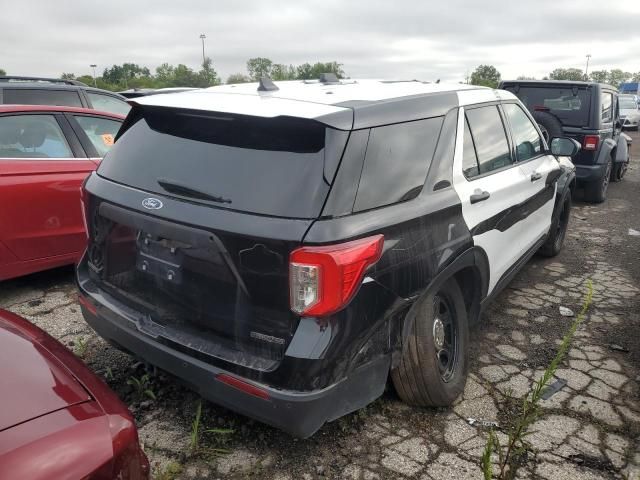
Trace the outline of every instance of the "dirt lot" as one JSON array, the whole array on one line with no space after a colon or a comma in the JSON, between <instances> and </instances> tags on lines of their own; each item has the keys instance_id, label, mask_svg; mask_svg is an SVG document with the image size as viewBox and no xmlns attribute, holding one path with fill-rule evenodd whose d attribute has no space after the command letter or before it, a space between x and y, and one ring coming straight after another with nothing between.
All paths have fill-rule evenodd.
<instances>
[{"instance_id":1,"label":"dirt lot","mask_svg":"<svg viewBox=\"0 0 640 480\"><path fill-rule=\"evenodd\" d=\"M370 407L329 424L309 440L299 440L203 401L201 429L233 429L233 433L203 432L197 454L190 447L190 435L198 401L197 395L162 374L145 375L145 367L97 338L81 318L70 269L57 270L0 284L0 305L25 316L73 349L127 402L137 418L142 441L158 478L361 479L482 479L479 460L488 433L484 427L469 424L468 418L497 422L500 428L511 422L520 397L530 392L532 381L549 362L572 319L559 315L559 305L579 310L587 279L594 281L594 303L588 318L578 331L573 350L556 375L568 384L543 403L543 416L534 426L535 433L528 438L533 446L517 478L538 479L639 479L640 473L640 237L640 214L636 206L640 184L640 136L635 132L632 166L623 182L610 185L608 201L601 205L589 205L576 199L566 245L560 256L551 260L536 258L518 275L485 315L484 322L473 332L474 344L469 379L464 395L452 409L430 410L404 406L391 389Z\"/></svg>"}]
</instances>

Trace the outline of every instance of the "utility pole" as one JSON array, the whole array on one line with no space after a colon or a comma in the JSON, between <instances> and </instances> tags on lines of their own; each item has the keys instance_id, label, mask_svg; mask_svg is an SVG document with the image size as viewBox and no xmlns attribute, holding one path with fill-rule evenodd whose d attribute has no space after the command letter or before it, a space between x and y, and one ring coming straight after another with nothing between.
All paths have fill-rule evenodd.
<instances>
[{"instance_id":1,"label":"utility pole","mask_svg":"<svg viewBox=\"0 0 640 480\"><path fill-rule=\"evenodd\" d=\"M95 70L97 66L96 64L92 64L89 66L93 69L93 73L94 87L97 87L96 76L96 70Z\"/></svg>"},{"instance_id":2,"label":"utility pole","mask_svg":"<svg viewBox=\"0 0 640 480\"><path fill-rule=\"evenodd\" d=\"M588 81L588 75L589 61L592 55L591 54L587 54L586 57L587 58L585 72L585 81Z\"/></svg>"},{"instance_id":3,"label":"utility pole","mask_svg":"<svg viewBox=\"0 0 640 480\"><path fill-rule=\"evenodd\" d=\"M200 34L200 38L202 42L202 50L203 66L205 62L205 44L204 40L206 39L206 35L204 34Z\"/></svg>"}]
</instances>

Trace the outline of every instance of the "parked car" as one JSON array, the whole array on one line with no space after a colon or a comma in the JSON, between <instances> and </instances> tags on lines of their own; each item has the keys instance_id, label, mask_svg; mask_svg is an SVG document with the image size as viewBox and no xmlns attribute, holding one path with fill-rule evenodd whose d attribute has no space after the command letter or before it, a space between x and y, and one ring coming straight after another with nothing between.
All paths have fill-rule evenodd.
<instances>
[{"instance_id":1,"label":"parked car","mask_svg":"<svg viewBox=\"0 0 640 480\"><path fill-rule=\"evenodd\" d=\"M169 87L165 88L161 88L157 89L149 88L138 88L130 89L123 91L117 93L127 98L137 98L137 97L153 95L169 93L178 93L186 91L196 90L196 88L186 87Z\"/></svg>"},{"instance_id":2,"label":"parked car","mask_svg":"<svg viewBox=\"0 0 640 480\"><path fill-rule=\"evenodd\" d=\"M628 146L625 137L621 136L622 126L618 104L618 93L614 87L593 82L567 81L550 81L510 80L501 82L499 87L513 93L526 105L539 125L546 138L565 135L578 141L582 146L582 150L573 160L577 169L577 178L580 185L584 187L584 196L587 201L598 203L605 201L610 180L619 182L625 176L630 159Z\"/></svg>"},{"instance_id":3,"label":"parked car","mask_svg":"<svg viewBox=\"0 0 640 480\"><path fill-rule=\"evenodd\" d=\"M76 271L85 319L102 338L179 377L207 399L301 437L309 436L325 423L367 405L383 393L389 374L401 398L412 405L449 406L465 387L469 343L468 326L535 251L554 256L562 247L570 212L574 168L570 161L555 156L576 154L580 144L568 138L553 138L549 149L531 116L512 93L484 88L416 82L345 81L326 75L321 82L262 82L138 99L118 136L115 147L84 187L89 238L88 249Z\"/></svg>"},{"instance_id":4,"label":"parked car","mask_svg":"<svg viewBox=\"0 0 640 480\"><path fill-rule=\"evenodd\" d=\"M123 115L127 114L130 108L126 98L113 92L91 87L81 82L73 80L54 79L35 77L0 76L0 104L52 105L61 106L81 107Z\"/></svg>"},{"instance_id":5,"label":"parked car","mask_svg":"<svg viewBox=\"0 0 640 480\"><path fill-rule=\"evenodd\" d=\"M110 148L124 117L116 114L81 108L46 106L18 106L0 105L0 281L38 271L73 263L79 259L87 243L80 202L80 186L89 173L95 169L101 158Z\"/></svg>"},{"instance_id":6,"label":"parked car","mask_svg":"<svg viewBox=\"0 0 640 480\"><path fill-rule=\"evenodd\" d=\"M100 378L95 376L83 363L56 340L28 321L10 312L0 310L0 385L2 389L2 408L0 414L0 478L11 479L48 480L52 479L139 480L148 479L149 463L140 446L134 420L127 408Z\"/></svg>"},{"instance_id":7,"label":"parked car","mask_svg":"<svg viewBox=\"0 0 640 480\"><path fill-rule=\"evenodd\" d=\"M621 120L623 129L631 129L638 131L640 123L640 107L634 95L619 95L620 119Z\"/></svg>"}]
</instances>

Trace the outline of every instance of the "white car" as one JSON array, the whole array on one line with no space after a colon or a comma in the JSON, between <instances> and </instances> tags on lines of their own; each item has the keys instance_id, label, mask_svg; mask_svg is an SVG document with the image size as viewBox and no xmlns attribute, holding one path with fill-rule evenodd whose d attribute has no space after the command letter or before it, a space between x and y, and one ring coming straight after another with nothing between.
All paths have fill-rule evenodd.
<instances>
[{"instance_id":1,"label":"white car","mask_svg":"<svg viewBox=\"0 0 640 480\"><path fill-rule=\"evenodd\" d=\"M620 120L621 120L623 129L629 129L638 130L640 123L640 108L634 95L620 95L619 98Z\"/></svg>"}]
</instances>

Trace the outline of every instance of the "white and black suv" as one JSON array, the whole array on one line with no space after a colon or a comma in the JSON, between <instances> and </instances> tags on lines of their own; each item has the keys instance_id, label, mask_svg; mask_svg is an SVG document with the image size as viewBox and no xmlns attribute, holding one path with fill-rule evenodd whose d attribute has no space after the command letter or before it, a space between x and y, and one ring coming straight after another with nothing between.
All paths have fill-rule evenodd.
<instances>
[{"instance_id":1,"label":"white and black suv","mask_svg":"<svg viewBox=\"0 0 640 480\"><path fill-rule=\"evenodd\" d=\"M236 85L137 99L112 148L84 186L83 199L89 233L88 248L76 272L84 317L97 333L115 345L180 378L207 399L297 435L308 437L325 423L364 406L381 395L390 377L402 399L414 405L447 406L462 392L466 380L469 324L477 320L483 308L536 251L555 256L562 246L570 212L574 167L567 158L580 148L575 140L554 137L548 146L527 110L512 93L484 88L416 82L344 81L325 74L320 80Z\"/></svg>"}]
</instances>

